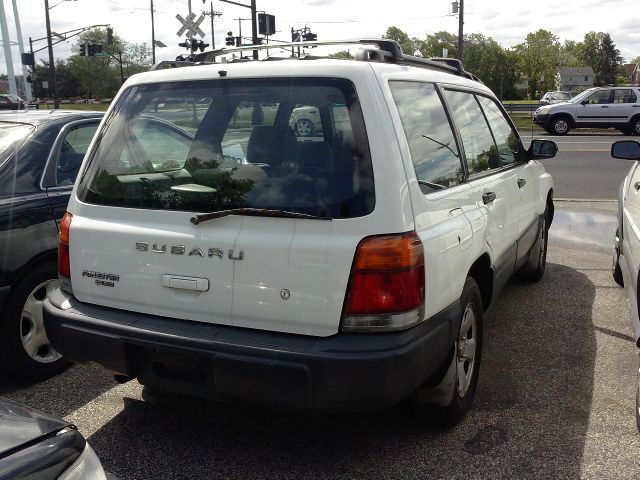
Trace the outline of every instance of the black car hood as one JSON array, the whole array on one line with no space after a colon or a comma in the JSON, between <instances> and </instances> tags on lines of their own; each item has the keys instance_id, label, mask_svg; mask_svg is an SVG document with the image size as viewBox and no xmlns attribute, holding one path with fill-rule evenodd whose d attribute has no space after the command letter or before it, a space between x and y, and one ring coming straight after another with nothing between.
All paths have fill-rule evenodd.
<instances>
[{"instance_id":1,"label":"black car hood","mask_svg":"<svg viewBox=\"0 0 640 480\"><path fill-rule=\"evenodd\" d=\"M5 398L0 398L0 459L9 452L14 450L20 446L61 430L72 425L70 423L30 408Z\"/></svg>"}]
</instances>

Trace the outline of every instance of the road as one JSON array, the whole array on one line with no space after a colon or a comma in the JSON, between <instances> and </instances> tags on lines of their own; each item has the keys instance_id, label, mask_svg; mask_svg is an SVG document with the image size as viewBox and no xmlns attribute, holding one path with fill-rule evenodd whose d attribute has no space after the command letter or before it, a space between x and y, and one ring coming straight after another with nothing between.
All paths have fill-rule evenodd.
<instances>
[{"instance_id":1,"label":"road","mask_svg":"<svg viewBox=\"0 0 640 480\"><path fill-rule=\"evenodd\" d=\"M541 161L554 180L554 194L556 198L585 199L617 199L618 190L620 183L631 167L631 161L611 158L610 151L612 143L619 140L638 139L634 137L626 137L622 135L572 133L563 137L535 134L533 138L545 138L556 142L559 149L558 155L553 159ZM528 132L521 132L523 140L527 146L532 134Z\"/></svg>"},{"instance_id":2,"label":"road","mask_svg":"<svg viewBox=\"0 0 640 480\"><path fill-rule=\"evenodd\" d=\"M615 223L615 202L583 203L558 201L551 231L547 271L542 281L532 285L512 279L485 323L485 343L476 402L470 414L455 429L443 430L417 420L407 403L381 412L346 415L308 416L277 412L243 405L214 403L176 395L153 397L135 381L119 386L108 373L95 366L75 366L59 376L31 387L1 386L2 394L75 422L82 433L86 435L107 469L126 479L191 479L195 478L344 479L360 478L447 479L639 479L640 438L635 428L634 403L637 357L632 337L624 294L612 281L609 269L611 236Z\"/></svg>"}]
</instances>

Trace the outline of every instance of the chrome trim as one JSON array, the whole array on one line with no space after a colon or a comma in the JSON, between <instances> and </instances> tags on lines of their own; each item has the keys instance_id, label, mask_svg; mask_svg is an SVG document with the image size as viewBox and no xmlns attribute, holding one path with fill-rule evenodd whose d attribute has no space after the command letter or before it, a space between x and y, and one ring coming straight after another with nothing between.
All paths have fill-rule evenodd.
<instances>
[{"instance_id":1,"label":"chrome trim","mask_svg":"<svg viewBox=\"0 0 640 480\"><path fill-rule=\"evenodd\" d=\"M424 321L424 305L406 312L393 314L359 315L355 315L343 316L341 331L357 331L384 332L407 329L416 325Z\"/></svg>"},{"instance_id":2,"label":"chrome trim","mask_svg":"<svg viewBox=\"0 0 640 480\"><path fill-rule=\"evenodd\" d=\"M201 248L197 246L194 246L189 253L188 256L192 256L197 255L201 257L203 257L205 256Z\"/></svg>"},{"instance_id":3,"label":"chrome trim","mask_svg":"<svg viewBox=\"0 0 640 480\"><path fill-rule=\"evenodd\" d=\"M213 256L220 258L218 259L223 259L224 257L224 253L223 249L217 248L209 248L208 251L208 257L210 258L215 257Z\"/></svg>"},{"instance_id":4,"label":"chrome trim","mask_svg":"<svg viewBox=\"0 0 640 480\"><path fill-rule=\"evenodd\" d=\"M185 253L185 249L186 250L184 245L172 245L170 251L171 254L182 255Z\"/></svg>"},{"instance_id":5,"label":"chrome trim","mask_svg":"<svg viewBox=\"0 0 640 480\"><path fill-rule=\"evenodd\" d=\"M136 242L136 250L143 251L148 251L149 245L149 243L147 242Z\"/></svg>"}]
</instances>

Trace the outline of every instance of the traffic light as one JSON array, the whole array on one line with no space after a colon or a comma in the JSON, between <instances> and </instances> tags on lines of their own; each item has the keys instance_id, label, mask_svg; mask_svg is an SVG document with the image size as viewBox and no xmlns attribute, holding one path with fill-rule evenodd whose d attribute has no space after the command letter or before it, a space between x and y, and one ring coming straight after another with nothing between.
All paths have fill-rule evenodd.
<instances>
[{"instance_id":1,"label":"traffic light","mask_svg":"<svg viewBox=\"0 0 640 480\"><path fill-rule=\"evenodd\" d=\"M317 34L314 34L310 32L306 33L302 36L302 37L304 41L316 41L317 39Z\"/></svg>"},{"instance_id":2,"label":"traffic light","mask_svg":"<svg viewBox=\"0 0 640 480\"><path fill-rule=\"evenodd\" d=\"M86 43L84 43L80 45L80 56L85 56L86 54Z\"/></svg>"},{"instance_id":3,"label":"traffic light","mask_svg":"<svg viewBox=\"0 0 640 480\"><path fill-rule=\"evenodd\" d=\"M94 47L94 52L95 54L99 54L102 53L103 47L103 45L101 44L95 44Z\"/></svg>"},{"instance_id":4,"label":"traffic light","mask_svg":"<svg viewBox=\"0 0 640 480\"><path fill-rule=\"evenodd\" d=\"M91 43L87 45L87 56L92 57L90 56L95 56L96 50L96 45L92 43Z\"/></svg>"},{"instance_id":5,"label":"traffic light","mask_svg":"<svg viewBox=\"0 0 640 480\"><path fill-rule=\"evenodd\" d=\"M204 52L205 48L210 46L208 45L210 44L203 42L201 39L198 43L197 48L202 52Z\"/></svg>"},{"instance_id":6,"label":"traffic light","mask_svg":"<svg viewBox=\"0 0 640 480\"><path fill-rule=\"evenodd\" d=\"M107 33L107 41L106 43L110 45L111 44L113 44L113 29L110 27L108 27L106 31Z\"/></svg>"},{"instance_id":7,"label":"traffic light","mask_svg":"<svg viewBox=\"0 0 640 480\"><path fill-rule=\"evenodd\" d=\"M235 43L235 39L233 35L232 31L228 31L227 34L227 36L225 40L227 46L233 46Z\"/></svg>"}]
</instances>

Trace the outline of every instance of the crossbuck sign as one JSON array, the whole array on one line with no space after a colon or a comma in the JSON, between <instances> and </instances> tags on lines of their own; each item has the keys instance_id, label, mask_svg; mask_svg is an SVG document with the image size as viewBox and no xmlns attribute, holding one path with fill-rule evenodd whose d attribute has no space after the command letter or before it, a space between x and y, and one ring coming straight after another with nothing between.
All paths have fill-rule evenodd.
<instances>
[{"instance_id":1,"label":"crossbuck sign","mask_svg":"<svg viewBox=\"0 0 640 480\"><path fill-rule=\"evenodd\" d=\"M190 13L185 20L180 14L176 14L176 18L182 23L182 26L176 34L180 37L186 32L188 37L190 38L196 35L198 35L203 38L206 34L198 27L203 21L205 17L202 15L194 22L195 17L195 13Z\"/></svg>"}]
</instances>

